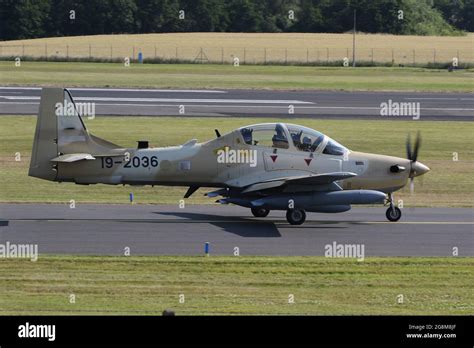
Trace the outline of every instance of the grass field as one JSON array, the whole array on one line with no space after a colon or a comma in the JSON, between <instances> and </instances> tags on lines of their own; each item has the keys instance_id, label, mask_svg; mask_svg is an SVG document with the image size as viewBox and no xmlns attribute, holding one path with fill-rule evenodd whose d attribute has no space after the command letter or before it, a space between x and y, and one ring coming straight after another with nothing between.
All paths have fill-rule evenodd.
<instances>
[{"instance_id":1,"label":"grass field","mask_svg":"<svg viewBox=\"0 0 474 348\"><path fill-rule=\"evenodd\" d=\"M391 314L448 315L474 313L474 303L472 258L371 258L361 262L348 259L330 259L322 257L169 257L165 256L145 257L40 256L38 261L7 259L0 261L0 315L107 314L158 315L165 309L174 309L177 315L264 314L361 315ZM69 303L71 293L75 295L75 304ZM290 293L294 296L294 303L288 303ZM398 303L398 295L403 295L403 303ZM184 303L179 303L180 295L184 295Z\"/></svg>"},{"instance_id":2,"label":"grass field","mask_svg":"<svg viewBox=\"0 0 474 348\"><path fill-rule=\"evenodd\" d=\"M49 38L0 42L0 56L17 56L100 57L104 58L119 57L137 57L140 50L147 59L157 57L193 60L198 56L202 48L205 56L210 62L232 62L234 57L238 57L242 63L283 62L341 61L345 57L352 58L352 34L280 33L166 33L164 34L107 35ZM357 60L384 62L394 62L398 64L404 64L434 62L451 62L454 57L458 57L460 62L474 62L474 51L473 46L474 32L464 36L449 37L445 36L403 36L379 34L357 34Z\"/></svg>"},{"instance_id":3,"label":"grass field","mask_svg":"<svg viewBox=\"0 0 474 348\"><path fill-rule=\"evenodd\" d=\"M304 125L321 131L353 150L405 157L405 138L410 131L413 135L418 130L422 132L423 140L419 160L431 168L429 173L416 180L415 195L410 195L408 188L396 194L396 198L404 199L404 206L455 207L471 207L474 190L472 175L474 171L474 122L391 121L335 120L282 119L280 120ZM186 188L157 187L129 188L131 187L102 185L81 186L65 183L60 184L33 178L27 176L36 118L27 116L0 116L0 202L67 202L71 199L75 199L78 205L82 202L111 203L127 203L129 192L133 190L136 203L160 203L177 204L184 194ZM181 118L171 117L159 118L137 117L99 117L93 120L85 120L92 133L123 146L135 147L137 139L149 139L152 146L163 146L181 144L192 138L204 141L215 137L213 129L218 127L222 134L244 125L269 121L268 119L214 118ZM201 189L186 202L191 203L210 203L214 202L201 195L206 189ZM21 161L15 161L15 155L18 151L21 155ZM453 152L457 152L459 160L453 162ZM162 129L166 124L166 132Z\"/></svg>"},{"instance_id":4,"label":"grass field","mask_svg":"<svg viewBox=\"0 0 474 348\"><path fill-rule=\"evenodd\" d=\"M234 67L230 65L168 64L133 64L129 67L116 63L92 63L22 62L20 67L15 67L14 62L2 61L0 65L1 85L20 85L63 86L72 87L77 86L163 88L242 88L265 89L287 89L372 90L430 91L472 92L474 84L474 69L462 70L450 73L445 70L414 68L364 68L276 66L244 66Z\"/></svg>"}]
</instances>

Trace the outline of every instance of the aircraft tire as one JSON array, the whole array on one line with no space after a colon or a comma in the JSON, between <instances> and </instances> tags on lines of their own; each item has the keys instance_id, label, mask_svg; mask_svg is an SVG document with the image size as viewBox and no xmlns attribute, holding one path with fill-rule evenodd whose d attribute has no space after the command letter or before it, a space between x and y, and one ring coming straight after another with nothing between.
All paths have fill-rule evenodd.
<instances>
[{"instance_id":1,"label":"aircraft tire","mask_svg":"<svg viewBox=\"0 0 474 348\"><path fill-rule=\"evenodd\" d=\"M394 207L394 212L391 207L389 207L386 212L386 216L389 221L394 222L398 221L401 217L402 214L400 209L398 207Z\"/></svg>"},{"instance_id":2,"label":"aircraft tire","mask_svg":"<svg viewBox=\"0 0 474 348\"><path fill-rule=\"evenodd\" d=\"M256 217L265 217L269 214L270 210L263 208L251 208L251 210L252 214Z\"/></svg>"},{"instance_id":3,"label":"aircraft tire","mask_svg":"<svg viewBox=\"0 0 474 348\"><path fill-rule=\"evenodd\" d=\"M300 225L304 223L306 218L306 214L304 210L300 209L288 209L286 215L287 221L292 225Z\"/></svg>"}]
</instances>

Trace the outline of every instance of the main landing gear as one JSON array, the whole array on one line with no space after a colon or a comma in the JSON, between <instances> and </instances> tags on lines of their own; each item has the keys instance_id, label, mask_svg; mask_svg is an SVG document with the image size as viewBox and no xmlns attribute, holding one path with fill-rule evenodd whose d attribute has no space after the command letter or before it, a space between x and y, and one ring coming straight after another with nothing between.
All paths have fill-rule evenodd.
<instances>
[{"instance_id":1,"label":"main landing gear","mask_svg":"<svg viewBox=\"0 0 474 348\"><path fill-rule=\"evenodd\" d=\"M306 218L306 214L304 210L302 209L288 209L286 215L287 221L292 225L300 225L304 223Z\"/></svg>"},{"instance_id":2,"label":"main landing gear","mask_svg":"<svg viewBox=\"0 0 474 348\"><path fill-rule=\"evenodd\" d=\"M251 208L251 210L252 214L256 217L265 217L269 214L270 210L263 208Z\"/></svg>"},{"instance_id":3,"label":"main landing gear","mask_svg":"<svg viewBox=\"0 0 474 348\"><path fill-rule=\"evenodd\" d=\"M304 223L306 219L306 214L304 210L302 209L288 209L286 215L287 221L292 225L300 225ZM252 214L256 217L265 217L269 214L270 210L269 209L261 208L251 208L251 210Z\"/></svg>"},{"instance_id":4,"label":"main landing gear","mask_svg":"<svg viewBox=\"0 0 474 348\"><path fill-rule=\"evenodd\" d=\"M393 204L393 198L392 193L389 193L388 195L388 199L387 201L389 204L390 205L386 212L386 216L389 221L394 222L398 221L401 217L402 214L400 209Z\"/></svg>"}]
</instances>

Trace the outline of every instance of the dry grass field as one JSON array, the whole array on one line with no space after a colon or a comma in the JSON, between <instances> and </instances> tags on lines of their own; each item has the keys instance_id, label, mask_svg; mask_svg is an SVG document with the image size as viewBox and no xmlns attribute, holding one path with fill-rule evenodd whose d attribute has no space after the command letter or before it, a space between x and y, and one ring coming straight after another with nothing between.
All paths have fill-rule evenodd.
<instances>
[{"instance_id":1,"label":"dry grass field","mask_svg":"<svg viewBox=\"0 0 474 348\"><path fill-rule=\"evenodd\" d=\"M363 263L351 259L315 257L240 257L158 256L147 257L121 256L47 256L40 253L38 261L8 259L0 261L0 315L160 315L165 308L174 309L177 315L461 315L473 315L474 303L472 258L457 257L435 258L366 258ZM77 301L71 305L68 297L74 293ZM295 303L288 303L288 294L294 294ZM397 302L398 294L404 294L403 304ZM179 294L185 294L185 303L179 303Z\"/></svg>"},{"instance_id":2,"label":"dry grass field","mask_svg":"<svg viewBox=\"0 0 474 348\"><path fill-rule=\"evenodd\" d=\"M205 61L227 63L233 62L234 57L238 57L241 63L286 62L311 62L338 61L352 57L352 34L279 33L168 33L162 34L108 35L50 38L0 42L0 56L41 56L109 58L136 57L141 51L145 59L158 57L171 59L192 60L201 58ZM457 56L460 62L474 62L474 32L464 36L451 37L443 36L402 36L379 34L357 34L356 52L358 61L393 62L397 64L406 64L436 62L449 62Z\"/></svg>"}]
</instances>

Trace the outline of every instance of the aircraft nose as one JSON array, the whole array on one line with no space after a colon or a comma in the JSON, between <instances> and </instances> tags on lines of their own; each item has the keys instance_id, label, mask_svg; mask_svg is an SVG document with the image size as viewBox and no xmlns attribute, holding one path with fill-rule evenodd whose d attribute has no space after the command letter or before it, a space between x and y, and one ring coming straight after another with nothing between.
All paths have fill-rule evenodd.
<instances>
[{"instance_id":1,"label":"aircraft nose","mask_svg":"<svg viewBox=\"0 0 474 348\"><path fill-rule=\"evenodd\" d=\"M414 173L414 176L420 176L430 171L430 168L420 162L415 162L413 163L412 164L412 169Z\"/></svg>"}]
</instances>

